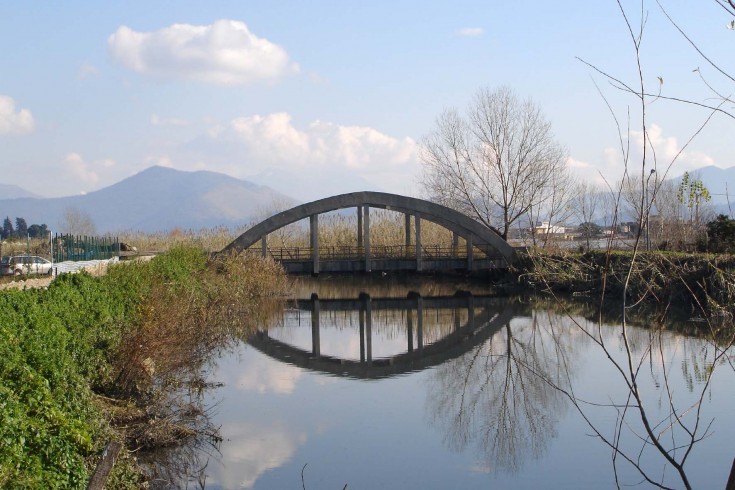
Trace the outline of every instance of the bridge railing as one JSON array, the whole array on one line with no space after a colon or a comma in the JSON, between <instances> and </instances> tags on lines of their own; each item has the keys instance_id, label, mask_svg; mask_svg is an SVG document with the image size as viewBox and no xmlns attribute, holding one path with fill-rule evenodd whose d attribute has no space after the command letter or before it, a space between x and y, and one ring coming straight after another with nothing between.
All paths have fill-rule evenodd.
<instances>
[{"instance_id":1,"label":"bridge railing","mask_svg":"<svg viewBox=\"0 0 735 490\"><path fill-rule=\"evenodd\" d=\"M370 245L370 255L372 259L415 259L416 255L415 245ZM319 260L358 260L365 257L365 247L349 246L319 246ZM424 260L467 258L466 247L449 247L437 245L426 245L421 247L421 253ZM277 261L307 261L312 259L312 247L273 248L267 247L268 255ZM262 250L258 247L248 249L248 254L260 255ZM474 258L485 258L485 254L476 248L473 252Z\"/></svg>"}]
</instances>

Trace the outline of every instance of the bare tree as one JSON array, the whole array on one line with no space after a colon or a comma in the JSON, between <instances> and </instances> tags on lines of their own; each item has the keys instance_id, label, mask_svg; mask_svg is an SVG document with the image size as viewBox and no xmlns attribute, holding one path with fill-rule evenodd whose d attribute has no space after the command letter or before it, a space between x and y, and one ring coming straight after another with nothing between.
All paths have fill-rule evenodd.
<instances>
[{"instance_id":1,"label":"bare tree","mask_svg":"<svg viewBox=\"0 0 735 490\"><path fill-rule=\"evenodd\" d=\"M602 189L595 185L582 181L576 185L572 199L572 208L575 216L579 223L583 223L587 224L594 223L597 211L602 205ZM585 235L587 249L590 249L591 230L588 225L583 231Z\"/></svg>"},{"instance_id":2,"label":"bare tree","mask_svg":"<svg viewBox=\"0 0 735 490\"><path fill-rule=\"evenodd\" d=\"M83 211L76 207L70 206L64 210L60 224L60 228L62 232L72 235L86 235L88 236L96 234L96 226L89 213Z\"/></svg>"},{"instance_id":3,"label":"bare tree","mask_svg":"<svg viewBox=\"0 0 735 490\"><path fill-rule=\"evenodd\" d=\"M455 110L447 110L437 118L435 129L423 140L421 158L423 165L421 184L431 199L458 210L480 221L507 239L509 228L534 207L548 208L559 202L554 183L561 181L566 169L567 152L553 137L550 123L531 100L520 100L510 88L502 87L494 91L483 87L476 94L465 115Z\"/></svg>"}]
</instances>

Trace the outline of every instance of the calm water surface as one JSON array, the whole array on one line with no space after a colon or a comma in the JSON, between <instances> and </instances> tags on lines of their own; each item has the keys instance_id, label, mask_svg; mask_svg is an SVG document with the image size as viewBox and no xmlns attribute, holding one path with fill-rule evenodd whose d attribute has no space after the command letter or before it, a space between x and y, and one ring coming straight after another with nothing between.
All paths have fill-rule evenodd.
<instances>
[{"instance_id":1,"label":"calm water surface","mask_svg":"<svg viewBox=\"0 0 735 490\"><path fill-rule=\"evenodd\" d=\"M207 464L198 482L209 488L302 489L315 489L436 488L615 488L611 450L594 433L560 389L575 393L594 428L606 435L613 434L628 392L613 364L579 327L597 331L597 325L583 318L584 305L571 315L515 298L499 298L477 285L432 282L401 284L385 278L369 283L305 281L297 296L316 300L294 302L270 325L264 325L257 336L220 356L208 380L225 384L209 393L214 425L220 426L224 440L218 448L199 455ZM679 412L694 404L703 388L714 350L707 342L669 332L653 338L650 330L636 327L629 332L636 359L643 359L639 379L646 406L659 431L684 443L683 433L669 428L667 382ZM695 488L724 488L735 453L733 366L726 362L718 366L701 404L701 432L711 422L708 437L696 446L686 465ZM659 454L646 449L640 459L656 478L681 487L671 468L663 469ZM599 332L615 357L624 359L619 325L604 322ZM641 445L631 431L640 431L635 415L628 415L631 429L623 432L622 443L637 458ZM617 471L622 484L639 484L643 478L622 461ZM685 415L692 424L694 409ZM645 355L648 346L653 345L653 355Z\"/></svg>"}]
</instances>

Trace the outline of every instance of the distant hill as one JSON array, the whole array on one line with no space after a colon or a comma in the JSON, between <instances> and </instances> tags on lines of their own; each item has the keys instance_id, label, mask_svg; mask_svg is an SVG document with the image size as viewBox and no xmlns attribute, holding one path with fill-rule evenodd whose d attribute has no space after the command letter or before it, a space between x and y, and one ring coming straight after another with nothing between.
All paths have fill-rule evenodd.
<instances>
[{"instance_id":1,"label":"distant hill","mask_svg":"<svg viewBox=\"0 0 735 490\"><path fill-rule=\"evenodd\" d=\"M41 196L32 193L15 185L4 184L0 184L0 200L10 199L25 198L41 198Z\"/></svg>"},{"instance_id":2,"label":"distant hill","mask_svg":"<svg viewBox=\"0 0 735 490\"><path fill-rule=\"evenodd\" d=\"M54 231L59 230L63 214L67 208L74 207L90 215L100 233L127 231L142 231L146 232L167 231L175 228L190 229L210 228L221 225L231 227L245 224L272 210L274 206L295 203L292 199L269 188L219 173L206 171L186 172L158 166L154 166L108 187L85 195L56 198L35 198L3 199L0 194L0 217L24 217L28 223L45 223Z\"/></svg>"}]
</instances>

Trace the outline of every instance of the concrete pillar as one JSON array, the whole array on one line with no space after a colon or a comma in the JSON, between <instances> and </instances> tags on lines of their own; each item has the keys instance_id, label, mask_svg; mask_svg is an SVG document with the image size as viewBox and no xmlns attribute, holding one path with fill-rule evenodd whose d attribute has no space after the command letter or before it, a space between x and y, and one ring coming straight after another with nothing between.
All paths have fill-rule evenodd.
<instances>
[{"instance_id":1,"label":"concrete pillar","mask_svg":"<svg viewBox=\"0 0 735 490\"><path fill-rule=\"evenodd\" d=\"M372 268L371 268L370 245L370 219L369 206L365 204L364 209L364 238L365 260L365 272L371 272Z\"/></svg>"},{"instance_id":2,"label":"concrete pillar","mask_svg":"<svg viewBox=\"0 0 735 490\"><path fill-rule=\"evenodd\" d=\"M405 239L406 253L408 253L411 245L411 215L407 213L405 215Z\"/></svg>"},{"instance_id":3,"label":"concrete pillar","mask_svg":"<svg viewBox=\"0 0 735 490\"><path fill-rule=\"evenodd\" d=\"M415 229L415 245L416 267L417 271L422 271L423 267L422 260L421 227L421 217L417 214L414 215Z\"/></svg>"},{"instance_id":4,"label":"concrete pillar","mask_svg":"<svg viewBox=\"0 0 735 490\"><path fill-rule=\"evenodd\" d=\"M313 265L313 274L319 274L319 251L318 228L318 214L310 215L310 235L311 249Z\"/></svg>"},{"instance_id":5,"label":"concrete pillar","mask_svg":"<svg viewBox=\"0 0 735 490\"><path fill-rule=\"evenodd\" d=\"M357 243L358 249L364 245L363 242L363 206L357 206Z\"/></svg>"},{"instance_id":6,"label":"concrete pillar","mask_svg":"<svg viewBox=\"0 0 735 490\"><path fill-rule=\"evenodd\" d=\"M472 235L470 235L466 238L467 246L467 270L470 271L473 269L473 239Z\"/></svg>"},{"instance_id":7,"label":"concrete pillar","mask_svg":"<svg viewBox=\"0 0 735 490\"><path fill-rule=\"evenodd\" d=\"M370 296L366 295L365 301L366 331L366 358L368 366L372 365L372 311L371 300Z\"/></svg>"},{"instance_id":8,"label":"concrete pillar","mask_svg":"<svg viewBox=\"0 0 735 490\"><path fill-rule=\"evenodd\" d=\"M459 240L459 235L454 232L452 232L452 258L456 258L458 254Z\"/></svg>"},{"instance_id":9,"label":"concrete pillar","mask_svg":"<svg viewBox=\"0 0 735 490\"><path fill-rule=\"evenodd\" d=\"M420 295L417 299L417 338L418 350L421 351L423 350L423 299Z\"/></svg>"},{"instance_id":10,"label":"concrete pillar","mask_svg":"<svg viewBox=\"0 0 735 490\"><path fill-rule=\"evenodd\" d=\"M413 352L413 310L410 306L407 310L407 338L408 342L407 349L408 352Z\"/></svg>"},{"instance_id":11,"label":"concrete pillar","mask_svg":"<svg viewBox=\"0 0 735 490\"><path fill-rule=\"evenodd\" d=\"M267 235L264 235L261 239L261 253L263 258L267 257Z\"/></svg>"},{"instance_id":12,"label":"concrete pillar","mask_svg":"<svg viewBox=\"0 0 735 490\"><path fill-rule=\"evenodd\" d=\"M360 343L360 361L365 363L365 310L360 306L359 313L359 321Z\"/></svg>"},{"instance_id":13,"label":"concrete pillar","mask_svg":"<svg viewBox=\"0 0 735 490\"><path fill-rule=\"evenodd\" d=\"M311 297L312 301L311 323L312 333L312 356L317 358L320 357L320 325L319 321L320 311L320 305L318 296L315 292Z\"/></svg>"}]
</instances>

